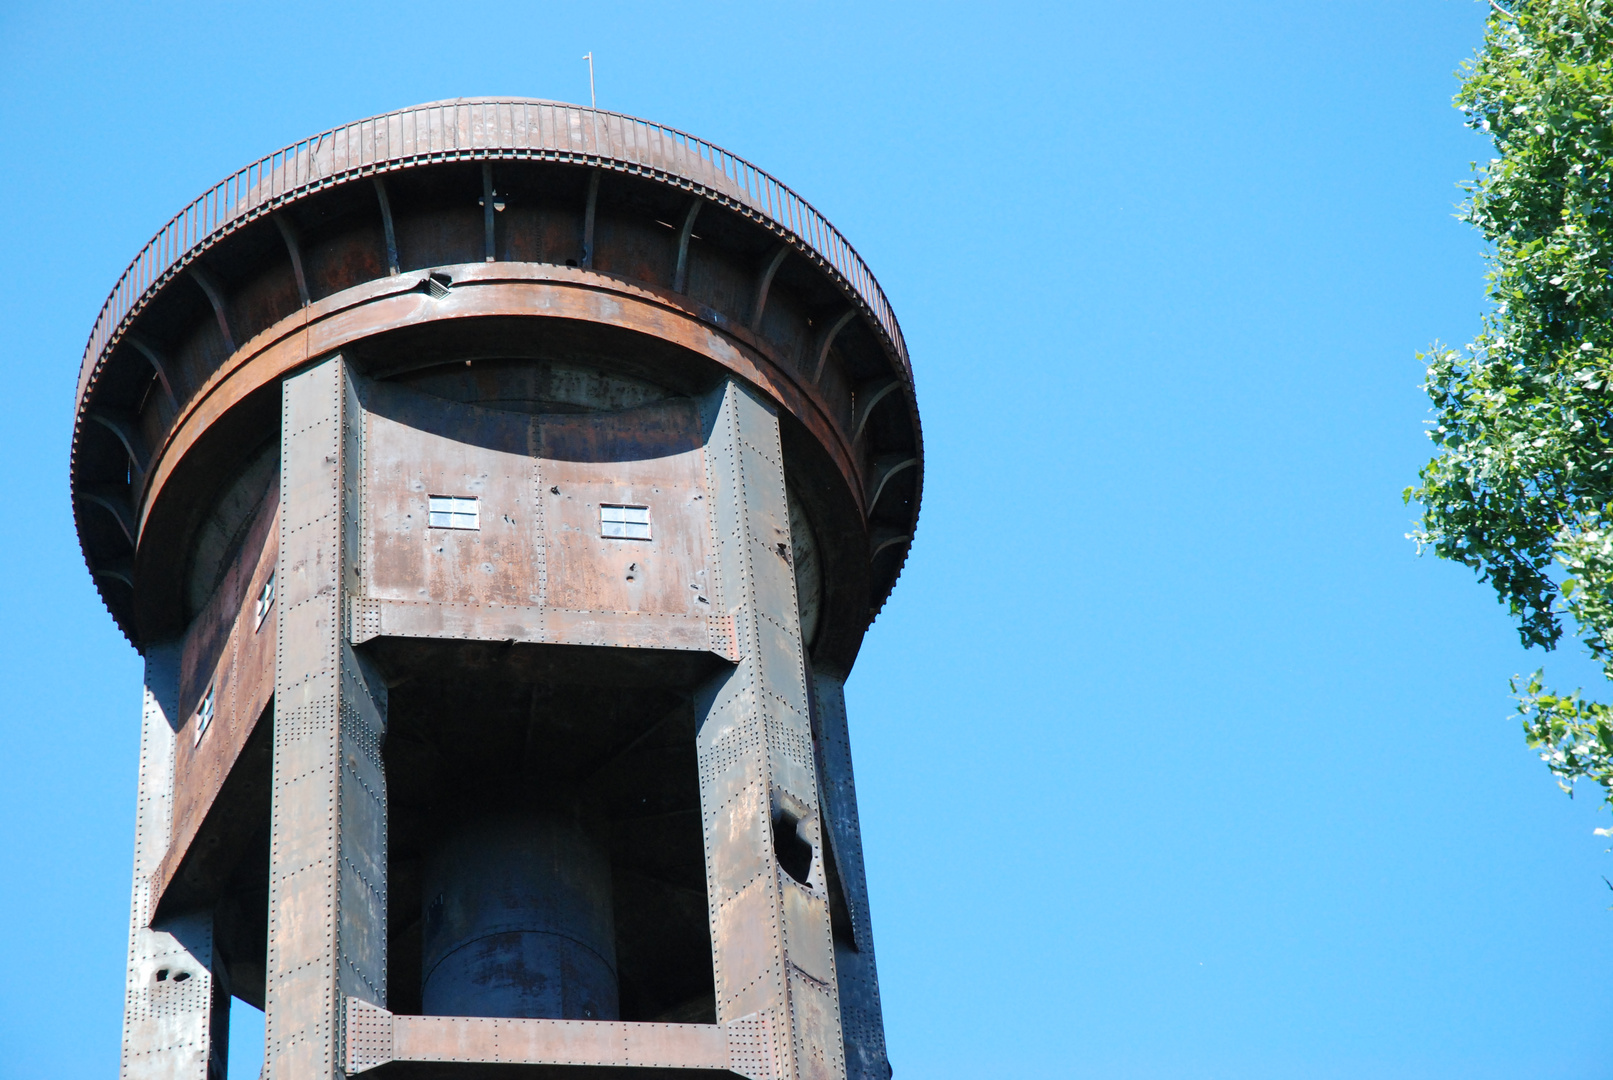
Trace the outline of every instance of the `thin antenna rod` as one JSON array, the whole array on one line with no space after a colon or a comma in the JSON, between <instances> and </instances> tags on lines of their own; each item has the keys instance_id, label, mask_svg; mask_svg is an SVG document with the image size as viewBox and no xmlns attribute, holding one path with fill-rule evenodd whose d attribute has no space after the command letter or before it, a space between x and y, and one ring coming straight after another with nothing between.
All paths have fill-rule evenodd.
<instances>
[{"instance_id":1,"label":"thin antenna rod","mask_svg":"<svg viewBox=\"0 0 1613 1080\"><path fill-rule=\"evenodd\" d=\"M594 69L593 57L591 53L585 54L584 59L588 61L589 67L590 93L591 108L597 109L597 98L595 92Z\"/></svg>"}]
</instances>

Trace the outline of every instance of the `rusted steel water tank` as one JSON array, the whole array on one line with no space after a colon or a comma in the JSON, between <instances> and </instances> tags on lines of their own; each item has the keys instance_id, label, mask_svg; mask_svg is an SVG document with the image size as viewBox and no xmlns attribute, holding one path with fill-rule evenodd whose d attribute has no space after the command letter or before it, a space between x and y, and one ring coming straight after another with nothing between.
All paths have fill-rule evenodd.
<instances>
[{"instance_id":1,"label":"rusted steel water tank","mask_svg":"<svg viewBox=\"0 0 1613 1080\"><path fill-rule=\"evenodd\" d=\"M94 326L79 378L72 462L74 509L87 563L110 613L146 660L123 1068L125 1076L221 1076L230 996L266 1008L266 1076L471 1076L491 1065L589 1075L602 1067L762 1077L888 1077L843 692L863 637L900 573L917 521L923 458L911 371L895 313L852 246L798 195L757 168L693 136L631 117L545 101L475 99L433 103L358 122L287 147L225 180L167 223L121 278Z\"/></svg>"}]
</instances>

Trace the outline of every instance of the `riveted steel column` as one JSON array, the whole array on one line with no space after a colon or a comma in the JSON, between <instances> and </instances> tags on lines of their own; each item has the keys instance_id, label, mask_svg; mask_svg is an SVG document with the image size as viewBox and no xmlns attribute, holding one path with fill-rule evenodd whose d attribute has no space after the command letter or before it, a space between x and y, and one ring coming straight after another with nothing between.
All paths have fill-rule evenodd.
<instances>
[{"instance_id":1,"label":"riveted steel column","mask_svg":"<svg viewBox=\"0 0 1613 1080\"><path fill-rule=\"evenodd\" d=\"M768 1020L782 1077L798 1080L840 1080L846 1075L821 837L819 809L778 420L773 408L740 383L729 380L702 406L707 434L706 459L719 609L732 616L739 662L707 682L695 699L700 718L698 745L708 898L719 1023L757 1013ZM782 866L774 847L791 850L794 875ZM803 845L810 845L810 860L802 859Z\"/></svg>"},{"instance_id":2,"label":"riveted steel column","mask_svg":"<svg viewBox=\"0 0 1613 1080\"><path fill-rule=\"evenodd\" d=\"M171 836L176 729L183 722L177 714L179 650L175 643L147 645L137 805L134 870L120 1073L121 1080L223 1080L229 999L221 978L215 979L211 913L196 913L152 925L155 901L150 878L167 852Z\"/></svg>"},{"instance_id":3,"label":"riveted steel column","mask_svg":"<svg viewBox=\"0 0 1613 1080\"><path fill-rule=\"evenodd\" d=\"M849 920L849 939L835 938L835 958L848 1078L852 1080L888 1080L890 1075L879 992L844 693L844 675L826 671L815 671L813 677L819 780L830 847L844 896Z\"/></svg>"},{"instance_id":4,"label":"riveted steel column","mask_svg":"<svg viewBox=\"0 0 1613 1080\"><path fill-rule=\"evenodd\" d=\"M344 601L356 580L362 414L344 362L338 356L285 380L282 387L281 512L277 584L279 592L266 1023L266 1076L272 1080L313 1080L341 1075L344 1005L349 996L385 1006L386 806L380 748L385 716L385 687L366 675L348 640Z\"/></svg>"}]
</instances>

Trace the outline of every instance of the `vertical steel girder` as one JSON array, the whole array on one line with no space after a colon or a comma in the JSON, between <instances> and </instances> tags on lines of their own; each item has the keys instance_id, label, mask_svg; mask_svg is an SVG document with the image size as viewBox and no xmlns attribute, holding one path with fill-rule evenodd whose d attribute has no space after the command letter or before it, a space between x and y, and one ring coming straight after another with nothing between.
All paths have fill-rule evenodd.
<instances>
[{"instance_id":1,"label":"vertical steel girder","mask_svg":"<svg viewBox=\"0 0 1613 1080\"><path fill-rule=\"evenodd\" d=\"M878 984L844 694L844 676L829 672L815 672L813 680L819 782L832 855L846 902L850 941L836 939L835 954L848 1080L886 1080L890 1077Z\"/></svg>"},{"instance_id":2,"label":"vertical steel girder","mask_svg":"<svg viewBox=\"0 0 1613 1080\"><path fill-rule=\"evenodd\" d=\"M779 426L775 409L739 383L730 379L704 404L707 468L720 605L734 617L739 663L711 679L696 696L701 800L718 1022L758 1013L769 1020L781 1075L796 1080L839 1080L846 1075L805 668L798 618ZM797 861L795 874L783 869L774 849L810 845L810 862Z\"/></svg>"},{"instance_id":3,"label":"vertical steel girder","mask_svg":"<svg viewBox=\"0 0 1613 1080\"><path fill-rule=\"evenodd\" d=\"M357 577L360 407L341 357L316 365L282 383L282 448L280 549L276 574L279 599L272 798L265 1076L271 1080L310 1080L337 1075L343 1052L342 1018L348 998L386 1005L386 803L380 750L385 721L385 689L365 674L349 643L342 612Z\"/></svg>"},{"instance_id":4,"label":"vertical steel girder","mask_svg":"<svg viewBox=\"0 0 1613 1080\"><path fill-rule=\"evenodd\" d=\"M166 852L171 829L176 731L183 721L177 714L179 654L176 644L154 644L147 647L136 820L135 859L119 1080L215 1080L224 1076L223 1046L227 1045L228 989L213 950L212 913L192 913L153 922L155 901L151 877Z\"/></svg>"}]
</instances>

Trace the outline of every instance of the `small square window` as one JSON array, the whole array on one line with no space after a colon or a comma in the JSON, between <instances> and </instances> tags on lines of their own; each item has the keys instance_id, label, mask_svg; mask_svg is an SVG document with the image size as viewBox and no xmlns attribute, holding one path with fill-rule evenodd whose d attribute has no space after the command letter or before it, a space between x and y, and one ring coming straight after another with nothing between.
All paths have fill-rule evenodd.
<instances>
[{"instance_id":1,"label":"small square window","mask_svg":"<svg viewBox=\"0 0 1613 1080\"><path fill-rule=\"evenodd\" d=\"M601 537L651 540L649 507L643 506L602 504L600 508Z\"/></svg>"},{"instance_id":2,"label":"small square window","mask_svg":"<svg viewBox=\"0 0 1613 1080\"><path fill-rule=\"evenodd\" d=\"M198 707L193 739L193 745L198 745L210 724L215 712L215 701L216 683L210 685L202 701Z\"/></svg>"},{"instance_id":3,"label":"small square window","mask_svg":"<svg viewBox=\"0 0 1613 1080\"><path fill-rule=\"evenodd\" d=\"M479 530L479 499L472 497L438 496L433 494L429 499L429 526L435 528Z\"/></svg>"},{"instance_id":4,"label":"small square window","mask_svg":"<svg viewBox=\"0 0 1613 1080\"><path fill-rule=\"evenodd\" d=\"M255 622L255 631L260 630L265 619L273 604L275 592L275 575L272 571L264 584L256 601L254 610Z\"/></svg>"}]
</instances>

